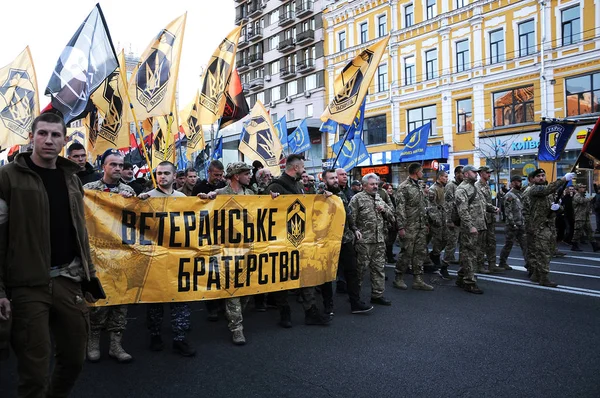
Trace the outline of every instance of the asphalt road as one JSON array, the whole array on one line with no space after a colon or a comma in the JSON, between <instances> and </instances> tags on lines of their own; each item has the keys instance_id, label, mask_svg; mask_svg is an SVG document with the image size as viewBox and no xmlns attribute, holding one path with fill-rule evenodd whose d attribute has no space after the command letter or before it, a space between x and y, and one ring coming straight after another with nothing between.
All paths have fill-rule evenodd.
<instances>
[{"instance_id":1,"label":"asphalt road","mask_svg":"<svg viewBox=\"0 0 600 398\"><path fill-rule=\"evenodd\" d=\"M469 294L432 275L425 276L436 286L435 292L399 291L392 288L393 268L387 267L386 296L393 301L392 307L378 307L368 315L351 315L346 297L337 295L335 318L330 327L304 326L300 304L293 303L294 328L284 330L277 326L278 312L254 313L250 304L245 313L244 327L248 344L242 347L232 346L225 320L212 324L205 320L204 305L193 303L191 340L199 352L195 358L178 357L168 349L158 353L147 350L149 339L145 326L145 307L132 306L124 345L136 359L130 365L119 365L107 357L107 340L103 341L103 360L96 364L86 364L72 397L199 397L398 397L407 396L430 397L600 397L600 256L586 245L583 253L568 252L566 257L554 259L551 265L552 277L561 286L557 289L543 288L528 281L523 266L523 256L518 248L514 248L509 260L516 269L499 276L480 276L479 286L486 292L481 296ZM11 397L15 395L16 371L14 357L8 362L0 362L0 398ZM167 342L171 333L165 321L164 336ZM498 253L502 246L503 235L499 235ZM368 281L362 291L368 296Z\"/></svg>"}]
</instances>

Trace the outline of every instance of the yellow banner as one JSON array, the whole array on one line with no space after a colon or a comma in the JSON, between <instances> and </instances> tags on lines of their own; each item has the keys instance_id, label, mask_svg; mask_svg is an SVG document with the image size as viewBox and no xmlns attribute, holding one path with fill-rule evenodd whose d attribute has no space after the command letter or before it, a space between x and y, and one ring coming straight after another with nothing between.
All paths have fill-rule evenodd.
<instances>
[{"instance_id":1,"label":"yellow banner","mask_svg":"<svg viewBox=\"0 0 600 398\"><path fill-rule=\"evenodd\" d=\"M24 51L10 64L0 69L0 147L4 149L17 145L25 145L29 143L29 134L31 130L33 119L39 115L39 105L37 89L37 81L29 47L26 47Z\"/></svg>"},{"instance_id":2,"label":"yellow banner","mask_svg":"<svg viewBox=\"0 0 600 398\"><path fill-rule=\"evenodd\" d=\"M279 162L282 152L282 145L274 127L271 118L264 107L260 100L257 100L249 116L250 118L245 125L240 138L239 151L243 153L247 159L251 161L258 160L262 162L264 166L270 170L273 176L278 176L282 173L279 166Z\"/></svg>"},{"instance_id":3,"label":"yellow banner","mask_svg":"<svg viewBox=\"0 0 600 398\"><path fill-rule=\"evenodd\" d=\"M181 125L187 138L187 158L189 161L193 161L193 153L203 150L205 147L205 140L203 130L198 118L198 93L194 98L179 114Z\"/></svg>"},{"instance_id":4,"label":"yellow banner","mask_svg":"<svg viewBox=\"0 0 600 398\"><path fill-rule=\"evenodd\" d=\"M334 97L321 116L321 120L324 122L330 119L343 124L348 125L352 124L357 114L384 53L389 40L388 36L364 50L348 64L344 68L334 81Z\"/></svg>"},{"instance_id":5,"label":"yellow banner","mask_svg":"<svg viewBox=\"0 0 600 398\"><path fill-rule=\"evenodd\" d=\"M226 298L319 285L335 279L345 219L345 212L341 201L336 195L326 198L322 195L284 195L273 200L258 196L219 196L213 201L202 201L196 198L151 198L144 201L136 198L125 199L121 195L95 191L85 191L86 219L93 261L107 296L99 305L110 305L145 302L193 301Z\"/></svg>"}]
</instances>

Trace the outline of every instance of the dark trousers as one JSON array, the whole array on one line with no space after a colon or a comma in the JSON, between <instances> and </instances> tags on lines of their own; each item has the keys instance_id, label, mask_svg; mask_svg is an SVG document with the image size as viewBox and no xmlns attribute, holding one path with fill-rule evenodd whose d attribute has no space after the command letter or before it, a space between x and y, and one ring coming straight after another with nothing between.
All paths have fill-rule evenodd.
<instances>
[{"instance_id":1,"label":"dark trousers","mask_svg":"<svg viewBox=\"0 0 600 398\"><path fill-rule=\"evenodd\" d=\"M13 324L11 338L11 344L17 358L18 366L18 397L64 397L68 396L83 366L89 327L89 311L82 294L80 284L64 277L57 277L52 279L49 286L12 288L10 292L13 314ZM48 386L50 358L52 354L51 333L55 344L55 366Z\"/></svg>"},{"instance_id":2,"label":"dark trousers","mask_svg":"<svg viewBox=\"0 0 600 398\"><path fill-rule=\"evenodd\" d=\"M342 269L347 285L347 290L351 303L356 303L360 301L360 285L358 275L358 268L356 251L352 242L348 242L346 243L342 243L338 265L338 268Z\"/></svg>"},{"instance_id":3,"label":"dark trousers","mask_svg":"<svg viewBox=\"0 0 600 398\"><path fill-rule=\"evenodd\" d=\"M600 231L600 211L595 211L596 221L596 231ZM598 193L597 195L599 195Z\"/></svg>"},{"instance_id":4,"label":"dark trousers","mask_svg":"<svg viewBox=\"0 0 600 398\"><path fill-rule=\"evenodd\" d=\"M190 323L191 311L188 303L173 302L175 303L169 303L170 308L171 326L174 341L182 341L186 338L186 333L190 328ZM148 304L147 309L147 325L151 336L160 336L161 333L164 315L164 306L161 302L156 304Z\"/></svg>"}]
</instances>

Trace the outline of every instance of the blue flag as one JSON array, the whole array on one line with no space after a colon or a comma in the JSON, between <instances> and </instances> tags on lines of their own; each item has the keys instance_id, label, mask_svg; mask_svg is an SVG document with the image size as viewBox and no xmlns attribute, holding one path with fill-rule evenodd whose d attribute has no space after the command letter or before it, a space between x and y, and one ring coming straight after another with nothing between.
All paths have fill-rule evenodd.
<instances>
[{"instance_id":1,"label":"blue flag","mask_svg":"<svg viewBox=\"0 0 600 398\"><path fill-rule=\"evenodd\" d=\"M563 152L575 128L575 124L571 123L559 122L542 121L540 135L538 153L538 160L543 161L555 161L559 159Z\"/></svg>"},{"instance_id":2,"label":"blue flag","mask_svg":"<svg viewBox=\"0 0 600 398\"><path fill-rule=\"evenodd\" d=\"M319 130L319 131L331 134L335 134L337 130L338 123L334 120L328 119L327 121L323 122Z\"/></svg>"},{"instance_id":3,"label":"blue flag","mask_svg":"<svg viewBox=\"0 0 600 398\"><path fill-rule=\"evenodd\" d=\"M277 121L274 124L278 136L282 145L282 150L284 151L288 151L289 146L288 142L287 125L286 115L284 115Z\"/></svg>"},{"instance_id":4,"label":"blue flag","mask_svg":"<svg viewBox=\"0 0 600 398\"><path fill-rule=\"evenodd\" d=\"M431 130L431 122L419 127L408 133L403 143L405 146L401 151L399 157L402 162L411 161L418 161L424 159L429 135Z\"/></svg>"},{"instance_id":5,"label":"blue flag","mask_svg":"<svg viewBox=\"0 0 600 398\"><path fill-rule=\"evenodd\" d=\"M348 172L357 165L361 163L369 157L369 154L364 143L360 137L356 136L353 140L341 140L331 146L335 154L339 154L338 161L333 166L334 169L336 166L341 168Z\"/></svg>"},{"instance_id":6,"label":"blue flag","mask_svg":"<svg viewBox=\"0 0 600 398\"><path fill-rule=\"evenodd\" d=\"M222 159L223 155L223 137L221 136L217 141L213 155L213 159L219 160L217 159Z\"/></svg>"},{"instance_id":7,"label":"blue flag","mask_svg":"<svg viewBox=\"0 0 600 398\"><path fill-rule=\"evenodd\" d=\"M306 119L304 119L298 126L293 133L288 136L289 153L296 154L304 152L308 150L311 146L309 134L306 124Z\"/></svg>"},{"instance_id":8,"label":"blue flag","mask_svg":"<svg viewBox=\"0 0 600 398\"><path fill-rule=\"evenodd\" d=\"M350 140L350 141L354 139L357 133L361 138L364 124L364 116L365 112L366 98L360 107L358 112L355 117L352 124L349 126L342 125L347 131L347 136L346 140Z\"/></svg>"}]
</instances>

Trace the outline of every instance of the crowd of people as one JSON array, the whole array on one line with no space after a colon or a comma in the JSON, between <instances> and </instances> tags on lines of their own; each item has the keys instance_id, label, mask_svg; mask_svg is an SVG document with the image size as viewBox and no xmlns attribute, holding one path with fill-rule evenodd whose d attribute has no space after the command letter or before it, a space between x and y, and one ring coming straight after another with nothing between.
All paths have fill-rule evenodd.
<instances>
[{"instance_id":1,"label":"crowd of people","mask_svg":"<svg viewBox=\"0 0 600 398\"><path fill-rule=\"evenodd\" d=\"M305 171L303 158L298 155L288 155L282 176L276 178L259 163L234 162L225 167L217 159L209 163L207 178L199 181L196 170L177 171L172 162L162 161L154 170L156 185L146 179L134 177L133 168L116 149L107 150L100 159L102 172L98 172L87 162L85 148L76 142L67 147L67 159L58 156L65 144L65 126L61 118L51 113L44 113L34 120L32 128L32 152L19 154L12 163L0 168L0 329L10 329L12 347L18 362L18 396L67 396L83 366L83 361L98 362L102 356L100 337L103 330L109 334L108 355L121 363L129 363L134 357L122 347L127 325L127 305L87 307L98 300L96 271L90 254L83 204L84 189L117 193L127 198L177 197L190 196L206 201L221 195L266 195L275 200L280 195L292 194L338 196L343 203L346 218L338 263L329 265L338 269L335 291L347 295L352 315L372 312L374 305L391 306L393 301L386 294L385 263L395 263L395 276L391 286L400 290L412 289L430 292L435 290L424 278L425 273L436 272L443 280L453 280L448 267L459 264L455 284L468 293L483 294L476 273L500 273L512 270L508 257L515 242L521 246L531 280L543 286L557 287L549 277L550 259L557 254L555 218L571 205L573 209L571 242L575 251L586 240L598 251L589 222L593 199L586 197L585 186L564 187L577 176L569 172L559 180L548 183L544 169L534 170L524 191L519 177L511 178L510 189L502 198L506 223L506 242L497 265L495 230L499 207L494 206L489 182L492 171L489 167L457 166L451 182L446 172L439 171L431 187L424 184L422 164L413 163L408 166L408 176L396 189L371 173L351 182L345 169L326 169L318 183ZM328 325L334 316L334 284L329 282L320 286L253 296L206 301L207 319L215 322L223 312L235 345L246 344L243 323L243 309L252 298L255 311L264 312L270 306L279 309L281 328L292 328L291 293L303 304L305 325ZM169 303L173 351L183 356L193 356L197 352L187 337L190 327L189 303ZM150 350L158 351L165 349L161 331L164 315L164 304L146 305ZM368 302L361 300L361 286L368 272L371 290ZM55 365L51 378L48 371L53 348L55 353ZM401 248L397 260L393 248L397 243ZM319 296L322 300L322 309L316 304Z\"/></svg>"}]
</instances>

